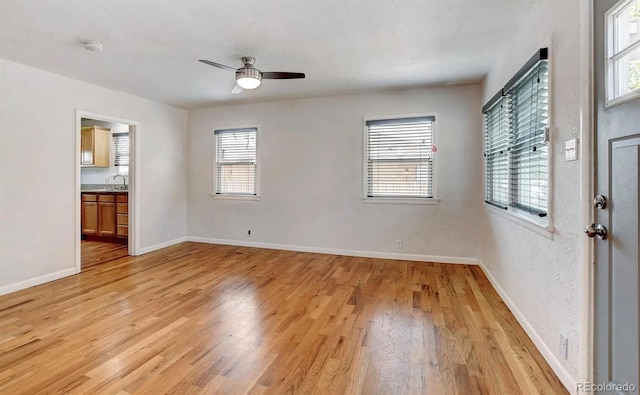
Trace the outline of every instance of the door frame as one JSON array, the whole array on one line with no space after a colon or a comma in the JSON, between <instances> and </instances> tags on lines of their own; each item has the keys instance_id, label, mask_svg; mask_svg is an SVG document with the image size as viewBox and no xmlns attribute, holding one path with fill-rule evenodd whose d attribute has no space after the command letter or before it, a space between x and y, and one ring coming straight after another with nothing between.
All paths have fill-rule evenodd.
<instances>
[{"instance_id":1,"label":"door frame","mask_svg":"<svg viewBox=\"0 0 640 395\"><path fill-rule=\"evenodd\" d=\"M129 219L128 246L128 254L134 256L139 254L139 209L139 201L137 192L139 185L139 166L137 166L137 159L139 155L139 143L140 122L138 121L85 111L76 109L76 123L75 190L76 203L75 250L76 260L75 264L77 273L81 273L81 212L82 208L81 203L81 121L82 118L88 118L106 122L120 123L129 125L130 151L128 198Z\"/></svg>"},{"instance_id":2,"label":"door frame","mask_svg":"<svg viewBox=\"0 0 640 395\"><path fill-rule=\"evenodd\" d=\"M594 214L592 199L595 194L595 140L595 107L594 43L593 5L592 1L581 1L579 6L580 34L580 71L579 75L580 95L580 142L579 146L580 164L580 226L584 227L593 222ZM594 372L594 300L594 240L585 236L579 241L581 272L580 280L582 284L582 305L580 341L579 382L593 382Z\"/></svg>"}]
</instances>

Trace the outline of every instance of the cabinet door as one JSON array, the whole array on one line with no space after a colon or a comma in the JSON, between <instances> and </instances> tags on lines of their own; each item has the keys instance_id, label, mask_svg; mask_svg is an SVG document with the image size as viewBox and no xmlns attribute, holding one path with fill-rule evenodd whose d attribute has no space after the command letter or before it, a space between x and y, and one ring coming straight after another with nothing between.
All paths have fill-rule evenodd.
<instances>
[{"instance_id":1,"label":"cabinet door","mask_svg":"<svg viewBox=\"0 0 640 395\"><path fill-rule=\"evenodd\" d=\"M94 136L93 129L81 129L81 165L85 165L89 166L94 164Z\"/></svg>"},{"instance_id":2,"label":"cabinet door","mask_svg":"<svg viewBox=\"0 0 640 395\"><path fill-rule=\"evenodd\" d=\"M82 213L81 217L82 227L82 234L96 234L98 227L98 207L96 201L86 201L82 203Z\"/></svg>"},{"instance_id":3,"label":"cabinet door","mask_svg":"<svg viewBox=\"0 0 640 395\"><path fill-rule=\"evenodd\" d=\"M112 236L116 234L116 207L115 203L107 202L98 202L98 234L106 236Z\"/></svg>"},{"instance_id":4,"label":"cabinet door","mask_svg":"<svg viewBox=\"0 0 640 395\"><path fill-rule=\"evenodd\" d=\"M94 128L93 164L97 167L109 167L110 161L110 156L111 134L109 129Z\"/></svg>"},{"instance_id":5,"label":"cabinet door","mask_svg":"<svg viewBox=\"0 0 640 395\"><path fill-rule=\"evenodd\" d=\"M85 127L81 128L81 165L89 167L109 167L110 159L111 134L109 129L94 126L92 127Z\"/></svg>"}]
</instances>

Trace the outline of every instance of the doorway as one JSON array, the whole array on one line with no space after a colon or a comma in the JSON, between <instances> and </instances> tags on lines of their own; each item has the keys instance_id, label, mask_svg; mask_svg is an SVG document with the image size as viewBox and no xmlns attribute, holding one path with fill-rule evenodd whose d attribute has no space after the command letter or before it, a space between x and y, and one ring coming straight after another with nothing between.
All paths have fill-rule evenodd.
<instances>
[{"instance_id":1,"label":"doorway","mask_svg":"<svg viewBox=\"0 0 640 395\"><path fill-rule=\"evenodd\" d=\"M137 238L136 203L136 139L139 128L137 121L123 119L101 114L90 113L77 110L76 115L76 267L78 272L111 262L129 255L136 255Z\"/></svg>"}]
</instances>

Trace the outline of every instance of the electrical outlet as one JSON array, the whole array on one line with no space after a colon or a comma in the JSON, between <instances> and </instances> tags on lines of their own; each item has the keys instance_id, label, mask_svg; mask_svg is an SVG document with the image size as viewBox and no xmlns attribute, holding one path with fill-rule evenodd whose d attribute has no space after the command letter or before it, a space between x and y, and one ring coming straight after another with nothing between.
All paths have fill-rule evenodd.
<instances>
[{"instance_id":1,"label":"electrical outlet","mask_svg":"<svg viewBox=\"0 0 640 395\"><path fill-rule=\"evenodd\" d=\"M561 331L560 336L560 352L564 359L568 359L568 339Z\"/></svg>"},{"instance_id":2,"label":"electrical outlet","mask_svg":"<svg viewBox=\"0 0 640 395\"><path fill-rule=\"evenodd\" d=\"M403 240L401 239L397 239L396 242L396 248L398 249L402 249L403 247Z\"/></svg>"}]
</instances>

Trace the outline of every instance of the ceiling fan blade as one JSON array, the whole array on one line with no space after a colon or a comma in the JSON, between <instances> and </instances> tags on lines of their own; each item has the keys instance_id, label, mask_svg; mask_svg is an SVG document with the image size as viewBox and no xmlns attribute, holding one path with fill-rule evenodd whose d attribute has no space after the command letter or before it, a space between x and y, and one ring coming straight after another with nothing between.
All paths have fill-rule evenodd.
<instances>
[{"instance_id":1,"label":"ceiling fan blade","mask_svg":"<svg viewBox=\"0 0 640 395\"><path fill-rule=\"evenodd\" d=\"M231 71L235 72L237 69L232 67L221 64L207 60L199 60L199 62L222 69Z\"/></svg>"},{"instance_id":2,"label":"ceiling fan blade","mask_svg":"<svg viewBox=\"0 0 640 395\"><path fill-rule=\"evenodd\" d=\"M263 72L262 74L262 78L265 79L294 79L305 78L305 74L303 73L291 72Z\"/></svg>"},{"instance_id":3,"label":"ceiling fan blade","mask_svg":"<svg viewBox=\"0 0 640 395\"><path fill-rule=\"evenodd\" d=\"M243 88L241 87L236 83L233 88L231 92L233 94L241 94L239 93L243 92Z\"/></svg>"}]
</instances>

